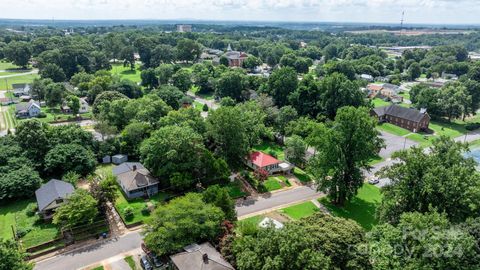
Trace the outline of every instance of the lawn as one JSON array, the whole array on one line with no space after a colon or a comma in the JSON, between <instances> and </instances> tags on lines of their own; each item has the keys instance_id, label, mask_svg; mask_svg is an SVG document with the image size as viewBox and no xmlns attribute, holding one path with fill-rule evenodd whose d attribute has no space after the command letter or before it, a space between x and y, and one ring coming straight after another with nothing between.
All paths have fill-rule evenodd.
<instances>
[{"instance_id":1,"label":"lawn","mask_svg":"<svg viewBox=\"0 0 480 270\"><path fill-rule=\"evenodd\" d=\"M96 167L95 174L100 175L107 176L112 174L112 170L115 165L113 164L100 164Z\"/></svg>"},{"instance_id":2,"label":"lawn","mask_svg":"<svg viewBox=\"0 0 480 270\"><path fill-rule=\"evenodd\" d=\"M129 66L124 68L123 64L122 64L116 63L118 64L112 64L111 74L115 74L120 76L119 77L123 79L127 79L137 83L142 81L140 76L141 72L140 69L140 65L138 64L135 65L135 70L131 70Z\"/></svg>"},{"instance_id":3,"label":"lawn","mask_svg":"<svg viewBox=\"0 0 480 270\"><path fill-rule=\"evenodd\" d=\"M252 149L254 151L260 151L273 156L280 160L285 160L284 150L283 147L273 142L264 141L262 144L254 146Z\"/></svg>"},{"instance_id":4,"label":"lawn","mask_svg":"<svg viewBox=\"0 0 480 270\"><path fill-rule=\"evenodd\" d=\"M402 92L398 95L404 98L405 99L411 100L410 99L410 93L407 91L403 91L405 92Z\"/></svg>"},{"instance_id":5,"label":"lawn","mask_svg":"<svg viewBox=\"0 0 480 270\"><path fill-rule=\"evenodd\" d=\"M385 160L384 159L378 155L374 157L375 158L370 159L369 164L370 165L372 166L381 162Z\"/></svg>"},{"instance_id":6,"label":"lawn","mask_svg":"<svg viewBox=\"0 0 480 270\"><path fill-rule=\"evenodd\" d=\"M92 269L93 270L104 270L104 267L103 266L99 266Z\"/></svg>"},{"instance_id":7,"label":"lawn","mask_svg":"<svg viewBox=\"0 0 480 270\"><path fill-rule=\"evenodd\" d=\"M136 270L136 266L133 256L130 255L130 256L125 257L124 259L132 270Z\"/></svg>"},{"instance_id":8,"label":"lawn","mask_svg":"<svg viewBox=\"0 0 480 270\"><path fill-rule=\"evenodd\" d=\"M231 197L235 199L240 198L249 194L243 191L241 187L242 186L239 180L234 180L236 181L230 182L224 187L228 190L230 197Z\"/></svg>"},{"instance_id":9,"label":"lawn","mask_svg":"<svg viewBox=\"0 0 480 270\"><path fill-rule=\"evenodd\" d=\"M378 125L377 124L377 129L393 134L399 136L404 136L412 132L408 130L397 126L389 123L383 123Z\"/></svg>"},{"instance_id":10,"label":"lawn","mask_svg":"<svg viewBox=\"0 0 480 270\"><path fill-rule=\"evenodd\" d=\"M20 67L13 64L14 63L8 62L0 61L0 70L15 69L21 68Z\"/></svg>"},{"instance_id":11,"label":"lawn","mask_svg":"<svg viewBox=\"0 0 480 270\"><path fill-rule=\"evenodd\" d=\"M39 78L40 77L36 74L27 74L25 75L12 77L0 79L0 90L11 90L12 88L12 84L27 83L32 83L35 78ZM8 84L8 89L7 86L7 82Z\"/></svg>"},{"instance_id":12,"label":"lawn","mask_svg":"<svg viewBox=\"0 0 480 270\"><path fill-rule=\"evenodd\" d=\"M36 205L35 200L20 200L0 207L0 238L13 238L12 229L13 225L16 231L23 230L27 232L21 239L23 244L26 248L38 245L45 242L52 240L59 237L59 229L54 225L50 223L45 223L37 214L29 215L27 210L29 205Z\"/></svg>"},{"instance_id":13,"label":"lawn","mask_svg":"<svg viewBox=\"0 0 480 270\"><path fill-rule=\"evenodd\" d=\"M467 133L468 132L465 128L465 123L462 124L453 122L448 123L448 122L431 121L429 127L430 129L434 130L436 136L445 135L452 138L453 138L461 136Z\"/></svg>"},{"instance_id":14,"label":"lawn","mask_svg":"<svg viewBox=\"0 0 480 270\"><path fill-rule=\"evenodd\" d=\"M295 167L293 173L297 178L297 179L303 183L307 183L311 181L312 179L312 177L304 171L297 167Z\"/></svg>"},{"instance_id":15,"label":"lawn","mask_svg":"<svg viewBox=\"0 0 480 270\"><path fill-rule=\"evenodd\" d=\"M119 189L117 192L117 198L115 204L115 206L119 213L122 218L127 225L146 221L150 217L150 213L142 212L142 209L146 208L148 201L154 205L155 205L164 201L172 195L160 192L146 200L142 198L138 198L130 200L127 200L122 192ZM125 217L125 211L124 211L127 207L131 207L133 210L133 218L127 219Z\"/></svg>"},{"instance_id":16,"label":"lawn","mask_svg":"<svg viewBox=\"0 0 480 270\"><path fill-rule=\"evenodd\" d=\"M372 101L372 103L375 108L378 107L388 106L392 104L391 103L383 100L379 98L374 98Z\"/></svg>"},{"instance_id":17,"label":"lawn","mask_svg":"<svg viewBox=\"0 0 480 270\"><path fill-rule=\"evenodd\" d=\"M204 99L209 100L213 100L214 98L214 92L203 93L199 93L199 87L195 85L192 85L190 91L195 95Z\"/></svg>"},{"instance_id":18,"label":"lawn","mask_svg":"<svg viewBox=\"0 0 480 270\"><path fill-rule=\"evenodd\" d=\"M264 219L264 216L262 215L259 215L251 217L241 220L237 221L237 223L242 223L244 224L249 223L257 225Z\"/></svg>"},{"instance_id":19,"label":"lawn","mask_svg":"<svg viewBox=\"0 0 480 270\"><path fill-rule=\"evenodd\" d=\"M279 210L279 212L285 214L289 217L294 220L297 220L301 218L309 216L313 214L318 211L319 211L319 208L309 201L303 203L295 205Z\"/></svg>"},{"instance_id":20,"label":"lawn","mask_svg":"<svg viewBox=\"0 0 480 270\"><path fill-rule=\"evenodd\" d=\"M278 190L282 188L282 186L279 180L275 177L270 176L268 179L261 184L262 185L264 186L266 191L269 192L276 190Z\"/></svg>"},{"instance_id":21,"label":"lawn","mask_svg":"<svg viewBox=\"0 0 480 270\"><path fill-rule=\"evenodd\" d=\"M379 222L375 217L375 212L381 201L382 196L379 188L373 185L368 184L364 184L359 190L357 195L350 201L346 203L344 207L340 207L333 205L327 197L322 198L319 200L333 215L346 218L356 220L364 229L369 230Z\"/></svg>"},{"instance_id":22,"label":"lawn","mask_svg":"<svg viewBox=\"0 0 480 270\"><path fill-rule=\"evenodd\" d=\"M205 106L201 103L197 101L193 101L193 105L194 109L201 112L203 111L203 106Z\"/></svg>"}]
</instances>

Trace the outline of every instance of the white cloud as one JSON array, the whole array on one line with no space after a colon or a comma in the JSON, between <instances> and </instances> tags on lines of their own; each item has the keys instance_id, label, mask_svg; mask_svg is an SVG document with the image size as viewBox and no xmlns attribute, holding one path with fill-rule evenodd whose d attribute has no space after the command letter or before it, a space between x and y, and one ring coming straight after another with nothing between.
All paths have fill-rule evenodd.
<instances>
[{"instance_id":1,"label":"white cloud","mask_svg":"<svg viewBox=\"0 0 480 270\"><path fill-rule=\"evenodd\" d=\"M1 17L12 18L35 18L48 19L54 17L58 19L175 19L180 18L238 20L291 20L314 21L398 22L402 11L406 11L407 22L414 23L480 23L480 18L476 15L480 13L480 5L476 4L477 0L0 0L0 5L2 10Z\"/></svg>"}]
</instances>

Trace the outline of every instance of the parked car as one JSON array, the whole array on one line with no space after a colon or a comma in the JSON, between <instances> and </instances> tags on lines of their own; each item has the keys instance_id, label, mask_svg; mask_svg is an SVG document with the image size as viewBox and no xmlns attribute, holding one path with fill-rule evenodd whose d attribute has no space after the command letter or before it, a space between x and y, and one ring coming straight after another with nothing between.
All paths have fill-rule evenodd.
<instances>
[{"instance_id":1,"label":"parked car","mask_svg":"<svg viewBox=\"0 0 480 270\"><path fill-rule=\"evenodd\" d=\"M151 259L150 260L151 263L155 269L158 269L164 266L164 264L157 255L153 252L152 252L147 256Z\"/></svg>"},{"instance_id":2,"label":"parked car","mask_svg":"<svg viewBox=\"0 0 480 270\"><path fill-rule=\"evenodd\" d=\"M380 182L378 178L377 177L373 177L367 181L369 182L367 183L374 185L379 183Z\"/></svg>"},{"instance_id":3,"label":"parked car","mask_svg":"<svg viewBox=\"0 0 480 270\"><path fill-rule=\"evenodd\" d=\"M148 257L145 255L141 257L140 262L141 267L145 270L153 270L153 268L149 261L148 262Z\"/></svg>"}]
</instances>

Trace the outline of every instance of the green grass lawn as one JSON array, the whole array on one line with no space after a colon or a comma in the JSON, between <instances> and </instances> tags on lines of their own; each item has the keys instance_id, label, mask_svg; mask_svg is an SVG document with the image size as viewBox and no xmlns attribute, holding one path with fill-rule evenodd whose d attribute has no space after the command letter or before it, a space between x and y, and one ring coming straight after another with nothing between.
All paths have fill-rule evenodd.
<instances>
[{"instance_id":1,"label":"green grass lawn","mask_svg":"<svg viewBox=\"0 0 480 270\"><path fill-rule=\"evenodd\" d=\"M327 197L322 198L319 200L333 215L354 220L367 230L369 230L379 222L375 217L375 213L376 209L381 202L382 196L379 188L373 185L368 184L364 184L359 190L357 195L350 201L346 203L344 207L340 207L333 205Z\"/></svg>"},{"instance_id":2,"label":"green grass lawn","mask_svg":"<svg viewBox=\"0 0 480 270\"><path fill-rule=\"evenodd\" d=\"M266 141L259 145L254 146L252 149L254 151L260 151L273 156L280 160L285 160L284 150L283 147L273 142L270 142Z\"/></svg>"},{"instance_id":3,"label":"green grass lawn","mask_svg":"<svg viewBox=\"0 0 480 270\"><path fill-rule=\"evenodd\" d=\"M293 173L297 178L297 179L303 183L307 183L311 181L312 181L312 177L307 173L301 169L297 167L295 167L293 171Z\"/></svg>"},{"instance_id":4,"label":"green grass lawn","mask_svg":"<svg viewBox=\"0 0 480 270\"><path fill-rule=\"evenodd\" d=\"M136 270L137 269L136 266L133 256L130 255L130 256L125 257L124 259L132 270Z\"/></svg>"},{"instance_id":5,"label":"green grass lawn","mask_svg":"<svg viewBox=\"0 0 480 270\"><path fill-rule=\"evenodd\" d=\"M377 156L373 158L369 161L369 165L371 165L371 166L379 163L385 160L381 157L377 155Z\"/></svg>"},{"instance_id":6,"label":"green grass lawn","mask_svg":"<svg viewBox=\"0 0 480 270\"><path fill-rule=\"evenodd\" d=\"M286 214L289 217L294 220L297 220L301 218L309 216L313 214L318 211L319 211L319 208L309 201L303 203L295 205L279 210L279 212Z\"/></svg>"},{"instance_id":7,"label":"green grass lawn","mask_svg":"<svg viewBox=\"0 0 480 270\"><path fill-rule=\"evenodd\" d=\"M119 189L117 192L117 198L115 204L117 210L124 221L127 225L135 223L142 221L146 221L150 217L150 213L142 213L142 209L146 208L147 202L155 204L163 203L167 198L171 196L170 194L160 192L146 200L142 198L138 198L130 200L127 200L123 193ZM125 219L125 214L124 209L130 206L133 210L133 218L129 219Z\"/></svg>"},{"instance_id":8,"label":"green grass lawn","mask_svg":"<svg viewBox=\"0 0 480 270\"><path fill-rule=\"evenodd\" d=\"M374 98L372 101L372 103L375 108L378 107L388 106L392 104L391 103L387 101L385 101L379 98Z\"/></svg>"},{"instance_id":9,"label":"green grass lawn","mask_svg":"<svg viewBox=\"0 0 480 270\"><path fill-rule=\"evenodd\" d=\"M104 267L103 266L99 266L92 269L93 270L104 270Z\"/></svg>"},{"instance_id":10,"label":"green grass lawn","mask_svg":"<svg viewBox=\"0 0 480 270\"><path fill-rule=\"evenodd\" d=\"M201 112L203 111L203 106L205 106L201 103L197 101L193 101L193 105L194 109Z\"/></svg>"},{"instance_id":11,"label":"green grass lawn","mask_svg":"<svg viewBox=\"0 0 480 270\"><path fill-rule=\"evenodd\" d=\"M434 130L436 136L445 135L452 138L453 138L461 136L467 133L468 132L465 128L465 123L459 124L461 123L453 122L449 123L447 122L431 121L429 127L430 129Z\"/></svg>"},{"instance_id":12,"label":"green grass lawn","mask_svg":"<svg viewBox=\"0 0 480 270\"><path fill-rule=\"evenodd\" d=\"M237 224L242 223L249 223L257 225L266 217L262 215L258 215L256 216L251 217L241 220L237 221Z\"/></svg>"},{"instance_id":13,"label":"green grass lawn","mask_svg":"<svg viewBox=\"0 0 480 270\"><path fill-rule=\"evenodd\" d=\"M278 190L282 188L282 186L277 178L271 176L260 185L262 185L264 186L266 191L269 192L276 190Z\"/></svg>"},{"instance_id":14,"label":"green grass lawn","mask_svg":"<svg viewBox=\"0 0 480 270\"><path fill-rule=\"evenodd\" d=\"M46 223L36 214L30 216L26 213L29 205L36 205L35 200L18 200L9 204L0 206L0 238L8 239L13 238L12 230L11 227L14 226L15 230L27 230L28 232L21 239L23 244L26 248L38 245L45 242L58 238L60 231L56 226L50 223Z\"/></svg>"},{"instance_id":15,"label":"green grass lawn","mask_svg":"<svg viewBox=\"0 0 480 270\"><path fill-rule=\"evenodd\" d=\"M249 194L243 191L241 187L241 184L239 180L235 180L234 182L230 182L224 187L228 190L230 197L235 198L233 199L244 197L242 196L249 195Z\"/></svg>"},{"instance_id":16,"label":"green grass lawn","mask_svg":"<svg viewBox=\"0 0 480 270\"><path fill-rule=\"evenodd\" d=\"M410 99L410 93L407 91L405 91L399 94L399 96L401 96L405 99L411 100Z\"/></svg>"},{"instance_id":17,"label":"green grass lawn","mask_svg":"<svg viewBox=\"0 0 480 270\"><path fill-rule=\"evenodd\" d=\"M390 133L396 135L400 136L404 136L412 132L408 130L397 126L389 123L383 123L378 125L377 124L377 129Z\"/></svg>"},{"instance_id":18,"label":"green grass lawn","mask_svg":"<svg viewBox=\"0 0 480 270\"><path fill-rule=\"evenodd\" d=\"M21 67L17 66L14 64L10 62L2 61L0 61L0 70L15 69L19 68Z\"/></svg>"},{"instance_id":19,"label":"green grass lawn","mask_svg":"<svg viewBox=\"0 0 480 270\"><path fill-rule=\"evenodd\" d=\"M12 77L6 78L0 78L0 90L11 90L12 88L12 84L27 83L32 83L35 78L39 78L40 77L36 74L27 74L25 75ZM7 86L7 82L8 84L8 89Z\"/></svg>"},{"instance_id":20,"label":"green grass lawn","mask_svg":"<svg viewBox=\"0 0 480 270\"><path fill-rule=\"evenodd\" d=\"M142 81L141 80L140 73L141 75L140 65L138 64L135 65L135 70L131 70L129 66L124 68L123 63L118 63L116 64L112 64L112 66L111 73L119 76L123 79L127 79L137 83Z\"/></svg>"}]
</instances>

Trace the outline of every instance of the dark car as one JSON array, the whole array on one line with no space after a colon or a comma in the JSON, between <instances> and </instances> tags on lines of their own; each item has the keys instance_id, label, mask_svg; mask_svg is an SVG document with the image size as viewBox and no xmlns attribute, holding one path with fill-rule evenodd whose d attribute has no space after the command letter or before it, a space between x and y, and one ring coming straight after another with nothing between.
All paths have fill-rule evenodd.
<instances>
[{"instance_id":1,"label":"dark car","mask_svg":"<svg viewBox=\"0 0 480 270\"><path fill-rule=\"evenodd\" d=\"M156 269L160 268L164 266L164 264L157 255L153 252L149 253L148 255L150 259L150 261Z\"/></svg>"},{"instance_id":2,"label":"dark car","mask_svg":"<svg viewBox=\"0 0 480 270\"><path fill-rule=\"evenodd\" d=\"M145 270L153 270L153 267L152 266L148 260L147 255L146 257L145 255L141 257L140 261L141 267Z\"/></svg>"}]
</instances>

